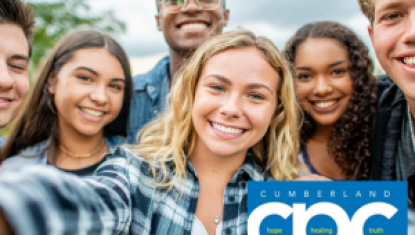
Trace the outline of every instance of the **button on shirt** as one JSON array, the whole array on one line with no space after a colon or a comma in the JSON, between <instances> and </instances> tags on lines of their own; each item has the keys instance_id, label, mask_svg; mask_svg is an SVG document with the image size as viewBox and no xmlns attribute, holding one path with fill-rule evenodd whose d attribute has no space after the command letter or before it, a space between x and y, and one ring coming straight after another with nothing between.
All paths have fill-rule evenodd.
<instances>
[{"instance_id":1,"label":"button on shirt","mask_svg":"<svg viewBox=\"0 0 415 235\"><path fill-rule=\"evenodd\" d=\"M133 91L127 128L127 139L128 143L132 144L136 143L136 137L137 133L145 124L154 119L163 111L166 105L169 92L169 68L170 64L168 55L158 62L156 66L152 70L145 74L135 76L133 79Z\"/></svg>"},{"instance_id":2,"label":"button on shirt","mask_svg":"<svg viewBox=\"0 0 415 235\"><path fill-rule=\"evenodd\" d=\"M170 191L159 187L155 187L151 184L153 177L149 170L149 164L141 158L133 154L125 147L121 147L108 157L93 176L82 179L50 168L34 167L0 177L0 205L15 233L27 235L64 234L122 234L145 235L190 235L193 227L200 186L193 167L188 160L186 167L187 181L179 180ZM238 170L229 182L224 192L223 225L221 234L234 235L247 234L247 180L259 181L272 179L268 174L264 175L261 168L256 165L252 154L247 154L244 164ZM167 176L172 177L172 172L167 168Z\"/></svg>"}]
</instances>

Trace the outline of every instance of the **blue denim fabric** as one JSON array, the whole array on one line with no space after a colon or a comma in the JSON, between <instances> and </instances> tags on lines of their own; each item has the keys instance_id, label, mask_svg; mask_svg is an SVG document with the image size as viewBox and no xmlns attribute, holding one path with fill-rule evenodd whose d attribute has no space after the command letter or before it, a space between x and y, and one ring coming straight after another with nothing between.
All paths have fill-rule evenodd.
<instances>
[{"instance_id":1,"label":"blue denim fabric","mask_svg":"<svg viewBox=\"0 0 415 235\"><path fill-rule=\"evenodd\" d=\"M169 56L166 56L158 62L156 66L152 70L147 73L133 77L133 94L130 106L130 111L127 128L127 142L134 145L137 132L147 123L157 117L165 108L169 91L169 83L168 79L169 75Z\"/></svg>"},{"instance_id":2,"label":"blue denim fabric","mask_svg":"<svg viewBox=\"0 0 415 235\"><path fill-rule=\"evenodd\" d=\"M6 136L2 136L4 137L0 137L0 151L1 149L5 143L5 142L7 138Z\"/></svg>"}]
</instances>

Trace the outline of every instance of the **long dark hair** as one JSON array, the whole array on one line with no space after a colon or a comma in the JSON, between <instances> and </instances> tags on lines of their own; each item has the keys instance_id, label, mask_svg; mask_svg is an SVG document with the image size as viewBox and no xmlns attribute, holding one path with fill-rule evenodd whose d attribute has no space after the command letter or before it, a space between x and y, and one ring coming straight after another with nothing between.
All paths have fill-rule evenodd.
<instances>
[{"instance_id":1,"label":"long dark hair","mask_svg":"<svg viewBox=\"0 0 415 235\"><path fill-rule=\"evenodd\" d=\"M371 152L372 119L376 111L377 95L377 85L376 78L372 75L373 67L367 48L364 44L352 31L338 23L330 22L315 22L317 23L308 24L299 29L286 45L285 54L288 60L292 63L294 62L299 45L309 38L328 38L335 39L345 47L348 52L350 60L350 72L353 83L353 93L345 112L336 123L332 131L332 135L328 145L328 150L344 173L347 179L355 180L358 179L368 179L369 175L369 168ZM314 120L305 112L305 118L301 133L301 141L304 148L308 138L314 134Z\"/></svg>"},{"instance_id":2,"label":"long dark hair","mask_svg":"<svg viewBox=\"0 0 415 235\"><path fill-rule=\"evenodd\" d=\"M27 100L14 125L0 154L0 162L5 159L19 153L21 150L45 140L51 138L51 144L49 149L51 156L55 156L56 151L56 147L59 142L59 132L57 112L53 96L48 90L48 79L51 73L58 74L63 65L73 58L75 51L90 48L102 48L106 50L118 59L123 69L126 80L122 108L118 116L110 123L104 127L104 136L112 136L119 135L126 136L126 125L129 112L129 105L132 93L132 81L129 62L126 54L119 44L109 36L96 31L80 31L68 35L58 42L50 54L45 63L34 87L28 96Z\"/></svg>"}]
</instances>

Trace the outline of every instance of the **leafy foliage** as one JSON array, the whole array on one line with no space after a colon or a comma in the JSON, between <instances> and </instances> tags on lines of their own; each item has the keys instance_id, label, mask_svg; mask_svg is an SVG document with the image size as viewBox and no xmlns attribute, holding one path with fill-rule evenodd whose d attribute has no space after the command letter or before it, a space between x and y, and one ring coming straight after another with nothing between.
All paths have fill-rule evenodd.
<instances>
[{"instance_id":1,"label":"leafy foliage","mask_svg":"<svg viewBox=\"0 0 415 235\"><path fill-rule=\"evenodd\" d=\"M111 34L121 33L125 32L125 24L121 21L116 19L112 11L92 13L87 1L88 0L59 0L52 2L33 2L29 3L33 8L36 19L36 29L34 37L34 42L33 53L31 63L31 67L32 71L37 68L50 49L55 45L57 41L67 34L76 30L89 29L93 29Z\"/></svg>"}]
</instances>

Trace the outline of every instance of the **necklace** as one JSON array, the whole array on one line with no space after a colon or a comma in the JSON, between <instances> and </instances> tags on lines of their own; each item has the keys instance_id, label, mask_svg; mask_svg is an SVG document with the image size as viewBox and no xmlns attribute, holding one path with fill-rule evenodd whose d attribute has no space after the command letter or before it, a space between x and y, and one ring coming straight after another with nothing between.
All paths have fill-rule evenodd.
<instances>
[{"instance_id":1,"label":"necklace","mask_svg":"<svg viewBox=\"0 0 415 235\"><path fill-rule=\"evenodd\" d=\"M96 154L100 151L101 151L104 145L105 141L101 141L101 143L98 147L93 153L87 154L76 154L69 151L62 146L59 147L60 150L69 156L76 158L87 158L91 157Z\"/></svg>"},{"instance_id":2,"label":"necklace","mask_svg":"<svg viewBox=\"0 0 415 235\"><path fill-rule=\"evenodd\" d=\"M206 198L208 203L215 215L214 223L217 224L218 224L220 220L219 219L223 212L222 210L222 213L218 215L211 204L209 199L206 194L201 184L199 184L205 197Z\"/></svg>"}]
</instances>

